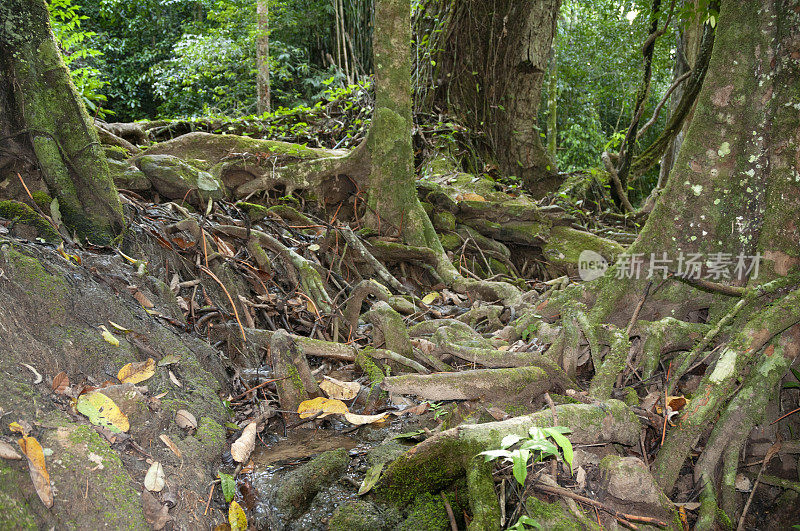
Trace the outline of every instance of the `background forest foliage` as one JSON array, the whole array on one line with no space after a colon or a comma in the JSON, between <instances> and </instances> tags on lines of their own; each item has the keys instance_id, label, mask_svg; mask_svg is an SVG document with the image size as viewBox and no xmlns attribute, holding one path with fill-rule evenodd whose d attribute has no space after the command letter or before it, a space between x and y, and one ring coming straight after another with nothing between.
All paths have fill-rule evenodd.
<instances>
[{"instance_id":1,"label":"background forest foliage","mask_svg":"<svg viewBox=\"0 0 800 531\"><path fill-rule=\"evenodd\" d=\"M210 116L245 117L256 113L256 0L49 0L53 24L78 89L92 113L113 121ZM539 126L545 135L548 112L548 90L557 87L557 159L561 171L572 171L599 166L599 152L617 148L631 119L631 109L641 78L641 46L648 33L649 3L642 0L563 0L553 52L556 85L544 84ZM270 31L270 75L273 109L286 115L288 108L313 105L337 89L347 88L350 82L364 81L371 72L371 0L340 0L347 32L357 63L349 80L336 63L336 35L335 0L265 0L269 3ZM672 80L676 38L681 21L677 16L671 25L673 33L658 39L653 66L653 79L644 114L648 118ZM637 186L651 189L657 170L646 179L637 180ZM648 135L655 136L661 128L653 127ZM641 140L645 145L653 140L646 135ZM660 126L669 114L660 115ZM413 0L415 4L432 0Z\"/></svg>"}]
</instances>

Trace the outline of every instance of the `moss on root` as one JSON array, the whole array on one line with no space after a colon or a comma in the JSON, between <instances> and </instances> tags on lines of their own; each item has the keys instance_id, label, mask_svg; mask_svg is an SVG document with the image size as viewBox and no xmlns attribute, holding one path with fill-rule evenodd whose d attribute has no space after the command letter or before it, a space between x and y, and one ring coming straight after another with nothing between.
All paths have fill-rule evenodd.
<instances>
[{"instance_id":1,"label":"moss on root","mask_svg":"<svg viewBox=\"0 0 800 531\"><path fill-rule=\"evenodd\" d=\"M51 224L46 220L31 207L23 203L12 200L0 201L0 217L14 221L14 222L32 227L37 232L37 237L42 239L49 243L58 243L62 241L61 237ZM37 196L44 201L47 194L42 197L42 193L37 192ZM43 207L45 211L49 211L50 206L49 202Z\"/></svg>"}]
</instances>

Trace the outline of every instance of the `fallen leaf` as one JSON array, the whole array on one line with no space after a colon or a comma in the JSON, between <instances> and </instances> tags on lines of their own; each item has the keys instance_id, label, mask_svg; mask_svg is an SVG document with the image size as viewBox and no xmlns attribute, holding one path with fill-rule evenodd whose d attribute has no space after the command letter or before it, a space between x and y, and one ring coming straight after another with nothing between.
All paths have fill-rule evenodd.
<instances>
[{"instance_id":1,"label":"fallen leaf","mask_svg":"<svg viewBox=\"0 0 800 531\"><path fill-rule=\"evenodd\" d=\"M478 194L474 193L465 193L462 197L463 202L464 201L476 201L485 202L486 200L484 197Z\"/></svg>"},{"instance_id":2,"label":"fallen leaf","mask_svg":"<svg viewBox=\"0 0 800 531\"><path fill-rule=\"evenodd\" d=\"M53 391L58 394L64 394L66 390L69 386L69 379L66 373L63 371L56 375L53 379L52 386Z\"/></svg>"},{"instance_id":3,"label":"fallen leaf","mask_svg":"<svg viewBox=\"0 0 800 531\"><path fill-rule=\"evenodd\" d=\"M144 480L144 485L147 490L155 492L159 492L165 487L165 476L163 468L160 462L156 461L149 467Z\"/></svg>"},{"instance_id":4,"label":"fallen leaf","mask_svg":"<svg viewBox=\"0 0 800 531\"><path fill-rule=\"evenodd\" d=\"M132 331L110 320L107 322L114 328L118 331L122 333L127 333Z\"/></svg>"},{"instance_id":5,"label":"fallen leaf","mask_svg":"<svg viewBox=\"0 0 800 531\"><path fill-rule=\"evenodd\" d=\"M218 472L221 484L221 488L224 496L227 503L231 503L235 496L235 478L231 475L220 472Z\"/></svg>"},{"instance_id":6,"label":"fallen leaf","mask_svg":"<svg viewBox=\"0 0 800 531\"><path fill-rule=\"evenodd\" d=\"M142 498L143 514L148 523L157 531L163 529L173 518L168 513L169 507L165 504L161 504L146 488L142 492Z\"/></svg>"},{"instance_id":7,"label":"fallen leaf","mask_svg":"<svg viewBox=\"0 0 800 531\"><path fill-rule=\"evenodd\" d=\"M183 387L181 383L170 369L168 373L170 381L176 386L180 388Z\"/></svg>"},{"instance_id":8,"label":"fallen leaf","mask_svg":"<svg viewBox=\"0 0 800 531\"><path fill-rule=\"evenodd\" d=\"M28 422L23 420L15 421L10 423L8 427L13 432L19 433L23 435L28 435L32 430L32 428Z\"/></svg>"},{"instance_id":9,"label":"fallen leaf","mask_svg":"<svg viewBox=\"0 0 800 531\"><path fill-rule=\"evenodd\" d=\"M10 460L21 460L22 456L8 443L0 440L0 458Z\"/></svg>"},{"instance_id":10,"label":"fallen leaf","mask_svg":"<svg viewBox=\"0 0 800 531\"><path fill-rule=\"evenodd\" d=\"M133 296L140 304L142 306L147 309L154 307L154 304L140 291L136 290L133 294Z\"/></svg>"},{"instance_id":11,"label":"fallen leaf","mask_svg":"<svg viewBox=\"0 0 800 531\"><path fill-rule=\"evenodd\" d=\"M688 402L684 396L667 396L667 406L673 411L679 411L683 409Z\"/></svg>"},{"instance_id":12,"label":"fallen leaf","mask_svg":"<svg viewBox=\"0 0 800 531\"><path fill-rule=\"evenodd\" d=\"M576 481L580 490L584 488L586 484L586 471L581 465L577 470L576 477Z\"/></svg>"},{"instance_id":13,"label":"fallen leaf","mask_svg":"<svg viewBox=\"0 0 800 531\"><path fill-rule=\"evenodd\" d=\"M372 466L367 470L364 478L358 491L358 495L360 496L364 495L370 491L379 479L385 463L381 462Z\"/></svg>"},{"instance_id":14,"label":"fallen leaf","mask_svg":"<svg viewBox=\"0 0 800 531\"><path fill-rule=\"evenodd\" d=\"M76 409L87 417L92 424L106 428L114 432L127 432L130 427L129 421L126 415L122 412L114 401L100 391L95 391L81 395L78 399Z\"/></svg>"},{"instance_id":15,"label":"fallen leaf","mask_svg":"<svg viewBox=\"0 0 800 531\"><path fill-rule=\"evenodd\" d=\"M119 346L119 340L110 332L109 332L105 326L101 325L100 327L102 336L105 341L110 344L114 346Z\"/></svg>"},{"instance_id":16,"label":"fallen leaf","mask_svg":"<svg viewBox=\"0 0 800 531\"><path fill-rule=\"evenodd\" d=\"M329 398L339 400L351 400L357 396L361 389L361 385L357 382L346 382L327 376L325 376L323 381L318 386L327 394Z\"/></svg>"},{"instance_id":17,"label":"fallen leaf","mask_svg":"<svg viewBox=\"0 0 800 531\"><path fill-rule=\"evenodd\" d=\"M247 527L247 520L246 515L243 509L236 501L232 501L229 507L228 519L232 531L246 531Z\"/></svg>"},{"instance_id":18,"label":"fallen leaf","mask_svg":"<svg viewBox=\"0 0 800 531\"><path fill-rule=\"evenodd\" d=\"M181 409L177 411L175 419L176 423L180 428L185 429L196 429L198 424L195 416L186 410Z\"/></svg>"},{"instance_id":19,"label":"fallen leaf","mask_svg":"<svg viewBox=\"0 0 800 531\"><path fill-rule=\"evenodd\" d=\"M236 461L240 463L246 462L255 447L255 442L257 426L255 422L250 422L244 429L241 435L231 446L231 454Z\"/></svg>"},{"instance_id":20,"label":"fallen leaf","mask_svg":"<svg viewBox=\"0 0 800 531\"><path fill-rule=\"evenodd\" d=\"M346 405L342 401L321 397L304 401L299 404L297 412L301 418L306 418L317 415L322 418L332 414L343 414L349 411Z\"/></svg>"},{"instance_id":21,"label":"fallen leaf","mask_svg":"<svg viewBox=\"0 0 800 531\"><path fill-rule=\"evenodd\" d=\"M172 354L168 354L161 359L157 364L159 366L167 366L172 364L176 364L180 361L181 357L178 355Z\"/></svg>"},{"instance_id":22,"label":"fallen leaf","mask_svg":"<svg viewBox=\"0 0 800 531\"><path fill-rule=\"evenodd\" d=\"M48 508L53 507L53 494L49 475L46 469L44 453L42 447L34 437L24 436L17 441L23 453L27 457L30 475L36 491L43 504Z\"/></svg>"},{"instance_id":23,"label":"fallen leaf","mask_svg":"<svg viewBox=\"0 0 800 531\"><path fill-rule=\"evenodd\" d=\"M441 296L438 292L431 292L423 297L421 300L422 304L428 305L432 304L432 303Z\"/></svg>"},{"instance_id":24,"label":"fallen leaf","mask_svg":"<svg viewBox=\"0 0 800 531\"><path fill-rule=\"evenodd\" d=\"M372 415L362 415L348 412L343 414L344 418L349 422L354 425L362 425L375 423L384 421L388 417L388 413L384 413Z\"/></svg>"},{"instance_id":25,"label":"fallen leaf","mask_svg":"<svg viewBox=\"0 0 800 531\"><path fill-rule=\"evenodd\" d=\"M168 435L163 434L158 437L178 458L182 458L182 454L180 450L173 442Z\"/></svg>"},{"instance_id":26,"label":"fallen leaf","mask_svg":"<svg viewBox=\"0 0 800 531\"><path fill-rule=\"evenodd\" d=\"M149 357L147 361L141 362L129 363L122 367L116 377L123 383L127 383L136 384L149 379L155 374L155 360Z\"/></svg>"}]
</instances>

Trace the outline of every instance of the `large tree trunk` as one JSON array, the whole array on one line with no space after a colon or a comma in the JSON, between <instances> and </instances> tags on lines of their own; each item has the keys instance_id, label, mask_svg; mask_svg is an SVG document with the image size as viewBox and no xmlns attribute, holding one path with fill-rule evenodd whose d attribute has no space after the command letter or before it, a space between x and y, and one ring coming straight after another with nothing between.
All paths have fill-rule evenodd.
<instances>
[{"instance_id":1,"label":"large tree trunk","mask_svg":"<svg viewBox=\"0 0 800 531\"><path fill-rule=\"evenodd\" d=\"M0 117L12 136L2 142L15 141L27 146L34 154L51 195L58 199L62 221L80 236L96 243L108 243L121 233L123 226L122 208L94 127L76 91L52 33L47 8L43 0L1 0L0 5L0 70L2 74L0 105Z\"/></svg>"},{"instance_id":2,"label":"large tree trunk","mask_svg":"<svg viewBox=\"0 0 800 531\"><path fill-rule=\"evenodd\" d=\"M444 40L439 53L433 56L438 69L436 77L440 82L435 98L436 103L460 116L473 130L486 132L485 148L489 157L494 159L503 173L521 178L529 191L538 197L556 189L559 183L554 164L543 147L537 122L542 88L561 0L471 0L455 2L443 1L451 5L445 10L447 23L443 30ZM431 42L438 42L436 35L430 35Z\"/></svg>"}]
</instances>

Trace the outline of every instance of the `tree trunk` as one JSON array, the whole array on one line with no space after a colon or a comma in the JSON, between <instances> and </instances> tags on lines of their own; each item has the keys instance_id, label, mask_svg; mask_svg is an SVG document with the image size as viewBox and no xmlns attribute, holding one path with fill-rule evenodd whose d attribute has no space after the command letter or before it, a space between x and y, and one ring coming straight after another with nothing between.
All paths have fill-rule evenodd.
<instances>
[{"instance_id":1,"label":"tree trunk","mask_svg":"<svg viewBox=\"0 0 800 531\"><path fill-rule=\"evenodd\" d=\"M38 162L42 176L52 196L57 197L63 222L80 236L98 244L108 244L124 229L121 204L109 172L107 162L96 131L72 82L51 30L48 11L43 0L1 0L0 17L4 22L0 30L0 57L3 81L0 85L0 116L6 124L10 124L12 140L24 143Z\"/></svg>"},{"instance_id":2,"label":"tree trunk","mask_svg":"<svg viewBox=\"0 0 800 531\"><path fill-rule=\"evenodd\" d=\"M486 132L485 153L497 163L502 173L522 179L527 189L539 197L558 188L559 182L553 162L543 146L537 122L542 85L555 32L560 0L466 0L452 4L440 52L434 57L438 70L437 77L441 82L435 98L438 104L461 117L473 130Z\"/></svg>"},{"instance_id":3,"label":"tree trunk","mask_svg":"<svg viewBox=\"0 0 800 531\"><path fill-rule=\"evenodd\" d=\"M271 111L270 100L270 85L269 46L269 23L268 4L267 0L257 0L257 35L256 39L257 71L257 109L259 114Z\"/></svg>"}]
</instances>

